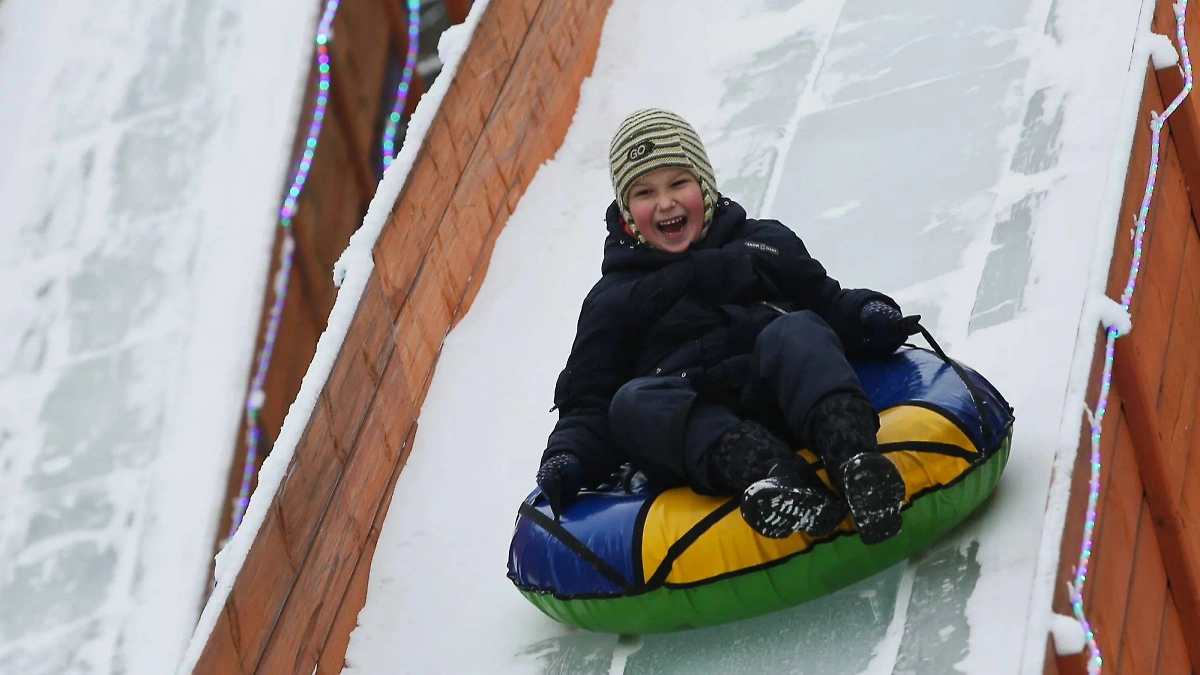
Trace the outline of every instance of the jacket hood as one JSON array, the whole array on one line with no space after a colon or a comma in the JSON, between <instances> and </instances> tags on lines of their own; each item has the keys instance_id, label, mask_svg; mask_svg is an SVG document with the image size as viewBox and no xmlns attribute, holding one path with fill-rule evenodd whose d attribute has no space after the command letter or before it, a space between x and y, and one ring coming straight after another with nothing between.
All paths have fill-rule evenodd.
<instances>
[{"instance_id":1,"label":"jacket hood","mask_svg":"<svg viewBox=\"0 0 1200 675\"><path fill-rule=\"evenodd\" d=\"M670 263L686 259L692 250L721 247L733 239L746 221L746 211L741 205L719 194L712 221L706 235L691 245L687 252L673 253L657 250L647 244L640 243L626 228L618 204L614 198L606 212L606 223L609 234L605 241L602 268L604 274L629 270L653 270Z\"/></svg>"}]
</instances>

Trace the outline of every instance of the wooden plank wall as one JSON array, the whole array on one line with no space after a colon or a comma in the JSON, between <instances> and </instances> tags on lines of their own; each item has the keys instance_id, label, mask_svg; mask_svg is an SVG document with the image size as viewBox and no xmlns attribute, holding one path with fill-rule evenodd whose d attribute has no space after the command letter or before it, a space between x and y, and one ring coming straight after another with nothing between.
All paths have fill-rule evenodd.
<instances>
[{"instance_id":1,"label":"wooden plank wall","mask_svg":"<svg viewBox=\"0 0 1200 675\"><path fill-rule=\"evenodd\" d=\"M378 168L373 165L383 123L379 110L391 95L381 87L389 53L402 64L407 46L407 21L396 0L359 0L341 3L333 23L334 38L330 44L331 90L326 117L306 186L302 192L292 226L296 244L295 258L273 355L264 384L266 399L258 419L260 442L255 477L282 426L285 415L296 396L336 297L332 276L333 265L360 223L375 189ZM231 525L232 505L240 485L247 449L245 439L248 417L243 415L215 547L220 545ZM315 64L310 71L289 171L293 170L303 151L318 80ZM264 301L255 348L256 357L263 344L273 294L269 293ZM269 274L272 278L279 266L279 254L283 232L277 231ZM409 111L423 91L416 81L409 97Z\"/></svg>"},{"instance_id":2,"label":"wooden plank wall","mask_svg":"<svg viewBox=\"0 0 1200 675\"><path fill-rule=\"evenodd\" d=\"M538 167L556 151L575 111L581 80L591 71L608 3L600 0L512 0L488 4L405 185L374 250L376 265L350 326L348 335L294 456L194 672L205 673L340 673L348 636L363 602L371 555L398 475L412 447L418 417L443 340L453 323L466 312L482 280L493 243Z\"/></svg>"},{"instance_id":3,"label":"wooden plank wall","mask_svg":"<svg viewBox=\"0 0 1200 675\"><path fill-rule=\"evenodd\" d=\"M1110 402L1103 429L1101 487L1090 575L1085 590L1085 609L1097 635L1107 673L1193 673L1200 664L1200 495L1200 282L1200 229L1195 215L1200 196L1200 108L1192 98L1170 119L1162 135L1158 177L1143 247L1144 255L1132 308L1134 332L1118 340ZM1151 111L1161 112L1183 86L1177 69L1155 71L1147 64L1145 88L1124 196L1107 291L1110 298L1121 298L1133 255L1131 233L1142 200L1149 166ZM1088 491L1090 430L1083 424L1054 601L1055 612L1071 615L1066 589L1077 563ZM1047 659L1047 673L1085 673L1083 655ZM1174 36L1174 18L1169 1L1159 1L1153 23L1153 31ZM1088 403L1097 401L1103 358L1103 334L1098 331ZM1200 37L1200 14L1188 18L1187 35Z\"/></svg>"}]
</instances>

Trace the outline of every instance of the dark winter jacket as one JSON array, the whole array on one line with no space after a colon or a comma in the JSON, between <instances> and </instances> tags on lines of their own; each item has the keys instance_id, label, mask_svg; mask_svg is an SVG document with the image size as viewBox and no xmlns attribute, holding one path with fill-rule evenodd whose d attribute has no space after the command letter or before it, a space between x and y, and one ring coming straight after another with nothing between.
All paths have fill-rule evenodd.
<instances>
[{"instance_id":1,"label":"dark winter jacket","mask_svg":"<svg viewBox=\"0 0 1200 675\"><path fill-rule=\"evenodd\" d=\"M682 253L667 253L639 243L626 231L615 202L607 210L608 231L600 279L583 301L572 351L556 385L554 402L561 415L542 458L565 451L579 456L590 484L601 482L626 461L612 440L608 420L609 405L618 389L633 378L649 375L682 374L702 380L706 373L738 369L727 367L749 353L759 332L784 311L813 310L836 331L848 355L868 355L860 317L862 305L872 299L892 300L872 290L844 290L808 252L798 236L778 221L748 219L742 206L721 196L706 236Z\"/></svg>"}]
</instances>

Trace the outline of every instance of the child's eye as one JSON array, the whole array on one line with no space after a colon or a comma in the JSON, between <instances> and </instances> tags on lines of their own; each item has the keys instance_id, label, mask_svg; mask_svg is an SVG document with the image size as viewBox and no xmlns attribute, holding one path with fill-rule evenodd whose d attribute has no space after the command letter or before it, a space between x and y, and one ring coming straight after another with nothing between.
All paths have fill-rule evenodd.
<instances>
[{"instance_id":1,"label":"child's eye","mask_svg":"<svg viewBox=\"0 0 1200 675\"><path fill-rule=\"evenodd\" d=\"M678 179L671 185L676 188L685 186L689 181L686 179Z\"/></svg>"},{"instance_id":2,"label":"child's eye","mask_svg":"<svg viewBox=\"0 0 1200 675\"><path fill-rule=\"evenodd\" d=\"M643 197L649 195L649 190L645 189L639 189L634 192L634 197Z\"/></svg>"}]
</instances>

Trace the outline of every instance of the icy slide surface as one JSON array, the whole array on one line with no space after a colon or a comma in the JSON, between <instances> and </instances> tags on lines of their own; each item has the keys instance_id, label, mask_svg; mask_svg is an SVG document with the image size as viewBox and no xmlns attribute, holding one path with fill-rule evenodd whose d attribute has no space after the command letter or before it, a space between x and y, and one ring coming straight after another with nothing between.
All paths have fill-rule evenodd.
<instances>
[{"instance_id":1,"label":"icy slide surface","mask_svg":"<svg viewBox=\"0 0 1200 675\"><path fill-rule=\"evenodd\" d=\"M563 147L535 178L497 243L487 278L471 312L448 338L423 410L414 453L399 481L373 564L367 605L351 640L347 672L576 673L1006 673L1040 669L1046 608L1035 577L1053 455L1060 442L1068 380L1102 200L1139 8L1134 0L1026 0L1007 2L844 0L614 0L597 60ZM721 190L755 214L779 218L795 230L842 285L882 289L924 320L952 353L988 375L1011 400L1018 414L1012 461L992 500L963 526L923 554L827 598L745 622L685 633L621 638L580 632L558 625L527 604L505 578L506 553L517 504L528 491L555 414L549 414L553 384L569 352L580 302L599 275L605 208L611 198L606 161L608 139L623 115L651 104L677 110L696 124L712 156Z\"/></svg>"}]
</instances>

